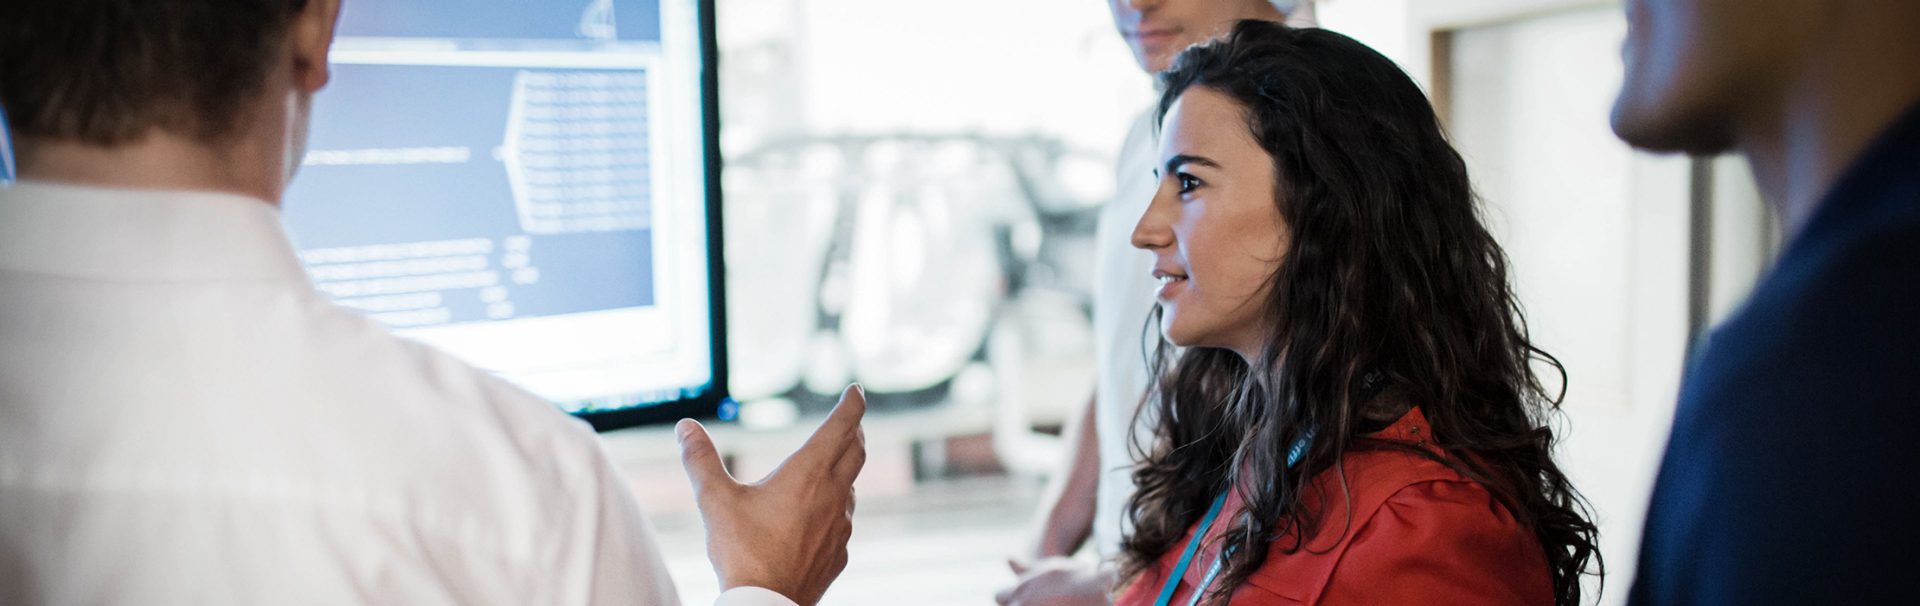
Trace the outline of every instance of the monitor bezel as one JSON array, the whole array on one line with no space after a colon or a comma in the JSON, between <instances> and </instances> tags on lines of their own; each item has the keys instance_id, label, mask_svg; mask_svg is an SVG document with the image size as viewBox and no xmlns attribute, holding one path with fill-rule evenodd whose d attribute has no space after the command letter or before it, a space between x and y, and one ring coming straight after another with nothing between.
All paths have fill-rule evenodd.
<instances>
[{"instance_id":1,"label":"monitor bezel","mask_svg":"<svg viewBox=\"0 0 1920 606\"><path fill-rule=\"evenodd\" d=\"M600 432L673 422L683 418L707 420L731 420L733 404L728 392L728 379L721 190L722 157L719 144L719 122L717 28L714 0L695 0L701 61L702 148L705 162L704 181L706 212L711 382L703 393L680 399L613 410L573 413Z\"/></svg>"}]
</instances>

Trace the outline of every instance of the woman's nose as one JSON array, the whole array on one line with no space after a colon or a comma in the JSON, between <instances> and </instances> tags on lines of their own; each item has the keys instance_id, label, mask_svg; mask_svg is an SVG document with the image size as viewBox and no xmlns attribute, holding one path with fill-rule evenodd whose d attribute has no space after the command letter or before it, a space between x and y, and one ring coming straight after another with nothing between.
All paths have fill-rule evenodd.
<instances>
[{"instance_id":1,"label":"woman's nose","mask_svg":"<svg viewBox=\"0 0 1920 606\"><path fill-rule=\"evenodd\" d=\"M1138 221L1131 235L1131 243L1134 247L1146 250L1151 250L1171 246L1173 242L1170 218L1166 216L1167 205L1163 203L1164 187L1161 191L1156 191L1154 198Z\"/></svg>"}]
</instances>

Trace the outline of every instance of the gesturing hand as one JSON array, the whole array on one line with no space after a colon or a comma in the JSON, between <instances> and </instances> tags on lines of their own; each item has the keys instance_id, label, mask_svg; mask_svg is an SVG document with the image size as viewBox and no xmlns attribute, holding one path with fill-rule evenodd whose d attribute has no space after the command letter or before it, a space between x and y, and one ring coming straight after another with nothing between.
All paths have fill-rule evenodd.
<instances>
[{"instance_id":1,"label":"gesturing hand","mask_svg":"<svg viewBox=\"0 0 1920 606\"><path fill-rule=\"evenodd\" d=\"M854 502L852 483L865 462L864 435L860 424L865 410L864 392L857 385L847 388L834 410L803 446L758 483L740 484L725 470L709 435L699 423L688 419L676 426L686 469L708 534L707 551L723 591L744 585L770 589L804 605L816 603L846 565Z\"/></svg>"}]
</instances>

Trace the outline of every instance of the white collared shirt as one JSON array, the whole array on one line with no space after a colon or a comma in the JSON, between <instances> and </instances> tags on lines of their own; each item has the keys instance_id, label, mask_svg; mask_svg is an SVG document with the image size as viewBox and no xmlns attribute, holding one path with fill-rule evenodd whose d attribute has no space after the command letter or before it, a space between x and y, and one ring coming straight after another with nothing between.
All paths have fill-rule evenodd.
<instances>
[{"instance_id":1,"label":"white collared shirt","mask_svg":"<svg viewBox=\"0 0 1920 606\"><path fill-rule=\"evenodd\" d=\"M1157 281L1152 277L1153 253L1132 247L1131 236L1159 186L1153 175L1159 151L1155 128L1156 111L1149 109L1135 118L1116 161L1116 195L1100 212L1096 230L1096 276L1093 314L1097 376L1095 414L1101 468L1094 521L1094 545L1101 558L1116 556L1126 527L1124 506L1135 489L1131 474L1135 463L1128 442L1137 432L1145 445L1151 437L1151 423L1135 419L1149 379L1146 355L1159 340L1157 327L1149 329L1146 323L1155 304Z\"/></svg>"},{"instance_id":2,"label":"white collared shirt","mask_svg":"<svg viewBox=\"0 0 1920 606\"><path fill-rule=\"evenodd\" d=\"M677 604L678 598L629 486L605 456L592 430L537 397L330 303L311 287L270 203L223 194L116 190L34 183L0 186L0 604ZM764 588L740 588L721 595L720 604L792 604Z\"/></svg>"}]
</instances>

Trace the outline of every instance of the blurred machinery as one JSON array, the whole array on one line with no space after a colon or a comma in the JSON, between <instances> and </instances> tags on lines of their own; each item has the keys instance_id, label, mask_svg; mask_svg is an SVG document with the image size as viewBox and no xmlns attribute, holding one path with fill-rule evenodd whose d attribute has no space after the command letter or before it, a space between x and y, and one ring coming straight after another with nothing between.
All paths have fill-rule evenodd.
<instances>
[{"instance_id":1,"label":"blurred machinery","mask_svg":"<svg viewBox=\"0 0 1920 606\"><path fill-rule=\"evenodd\" d=\"M991 432L999 461L1011 470L1041 472L1058 458L1058 441L1032 432L1034 425L1058 425L1091 394L1090 282L1095 217L1112 179L1106 159L1039 138L1001 138L971 135L886 135L780 139L730 157L725 172L726 252L732 393L747 404L746 421L757 406L808 412L826 409L846 383L858 381L870 392L874 411L904 413L958 406L979 411L979 423L939 428L946 436Z\"/></svg>"}]
</instances>

